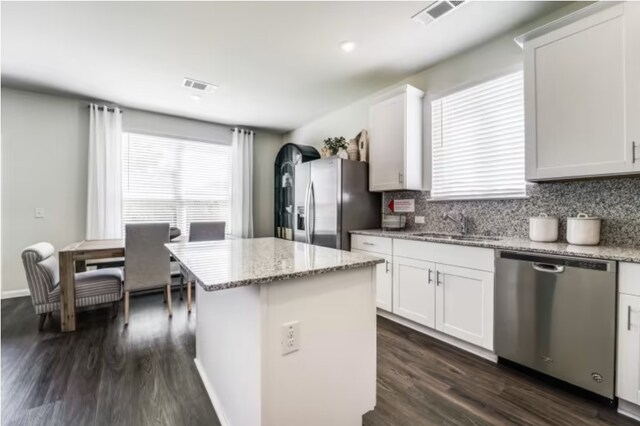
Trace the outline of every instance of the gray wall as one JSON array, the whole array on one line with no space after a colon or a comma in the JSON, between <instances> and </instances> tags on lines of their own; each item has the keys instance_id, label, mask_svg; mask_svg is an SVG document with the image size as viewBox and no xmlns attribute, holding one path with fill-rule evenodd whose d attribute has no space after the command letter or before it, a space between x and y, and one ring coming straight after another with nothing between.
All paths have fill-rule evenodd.
<instances>
[{"instance_id":1,"label":"gray wall","mask_svg":"<svg viewBox=\"0 0 640 426\"><path fill-rule=\"evenodd\" d=\"M1 273L3 294L27 288L19 253L23 248L38 241L49 241L58 249L71 242L83 239L85 235L86 209L88 138L88 114L87 101L19 90L3 87L1 94L2 146L2 256ZM280 136L257 132L255 139L254 168L254 215L256 236L273 236L273 161L282 141ZM124 110L123 127L128 131L138 131L212 141L231 140L231 133L228 127L210 123L134 110ZM45 219L34 219L35 207L45 207Z\"/></svg>"},{"instance_id":2,"label":"gray wall","mask_svg":"<svg viewBox=\"0 0 640 426\"><path fill-rule=\"evenodd\" d=\"M20 256L22 248L39 241L48 241L59 248L73 241L84 238L86 221L87 165L89 125L87 103L76 100L2 88L1 97L2 141L2 292L26 289L26 282ZM46 213L43 219L34 219L34 207L44 207Z\"/></svg>"},{"instance_id":3,"label":"gray wall","mask_svg":"<svg viewBox=\"0 0 640 426\"><path fill-rule=\"evenodd\" d=\"M413 215L408 215L408 228L416 230L455 232L455 226L441 220L441 213L450 211L465 212L471 217L471 232L510 236L526 236L528 232L528 217L544 212L561 217L563 229L567 216L583 212L604 217L602 238L604 244L640 244L640 178L606 179L579 182L549 183L528 186L529 199L521 200L487 200L436 202L428 201L429 192L401 192L384 194L384 209L391 198L416 198L416 214L426 217L426 225L415 225ZM389 88L404 84L410 84L426 91L424 122L424 164L430 164L429 127L429 98L471 82L484 80L522 67L522 51L513 41L514 37L585 5L573 4L550 15L515 30L486 44L446 60L397 83ZM368 108L379 92L319 118L285 135L282 141L304 144L320 147L324 138L334 136L354 137L362 128L368 128ZM424 182L428 182L430 168L425 168Z\"/></svg>"},{"instance_id":4,"label":"gray wall","mask_svg":"<svg viewBox=\"0 0 640 426\"><path fill-rule=\"evenodd\" d=\"M560 9L551 14L516 29L487 43L445 60L351 104L322 116L284 135L283 143L289 142L310 145L320 148L325 137L344 136L347 140L357 135L361 129L368 128L369 106L378 95L403 84L410 84L426 92L427 98L438 95L470 82L485 80L522 67L522 51L514 41L515 37L589 4L577 2ZM427 111L428 99L425 99L425 116ZM428 130L427 121L424 130Z\"/></svg>"}]
</instances>

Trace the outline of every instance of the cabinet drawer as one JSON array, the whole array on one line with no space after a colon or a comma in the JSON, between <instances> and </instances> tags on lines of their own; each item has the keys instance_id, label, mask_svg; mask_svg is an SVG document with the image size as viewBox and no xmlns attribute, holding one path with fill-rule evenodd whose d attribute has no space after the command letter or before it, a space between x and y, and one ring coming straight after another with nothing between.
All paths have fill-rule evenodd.
<instances>
[{"instance_id":1,"label":"cabinet drawer","mask_svg":"<svg viewBox=\"0 0 640 426\"><path fill-rule=\"evenodd\" d=\"M494 250L485 248L474 247L443 243L437 243L418 241L395 239L393 244L394 256L400 256L420 260L432 261L432 262L492 272L494 271Z\"/></svg>"},{"instance_id":2,"label":"cabinet drawer","mask_svg":"<svg viewBox=\"0 0 640 426\"><path fill-rule=\"evenodd\" d=\"M384 237L379 237L363 235L351 235L351 248L372 252L390 255L392 254L392 239Z\"/></svg>"},{"instance_id":3,"label":"cabinet drawer","mask_svg":"<svg viewBox=\"0 0 640 426\"><path fill-rule=\"evenodd\" d=\"M620 262L619 265L619 272L618 276L619 284L618 288L620 293L638 296L640 296L640 264Z\"/></svg>"}]
</instances>

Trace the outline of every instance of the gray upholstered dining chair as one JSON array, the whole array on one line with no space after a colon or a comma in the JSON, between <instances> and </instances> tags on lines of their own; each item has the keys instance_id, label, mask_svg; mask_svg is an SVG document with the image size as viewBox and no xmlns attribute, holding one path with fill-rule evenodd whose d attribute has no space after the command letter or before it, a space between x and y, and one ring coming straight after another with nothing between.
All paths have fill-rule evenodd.
<instances>
[{"instance_id":1,"label":"gray upholstered dining chair","mask_svg":"<svg viewBox=\"0 0 640 426\"><path fill-rule=\"evenodd\" d=\"M60 307L59 265L54 253L54 247L50 243L40 242L25 248L22 252L22 259L32 300L36 314L40 315L39 327L40 331L51 312L59 311ZM114 317L118 311L118 302L122 297L122 271L117 268L108 268L99 270L75 273L75 294L77 307L97 306L107 303L113 303Z\"/></svg>"},{"instance_id":2,"label":"gray upholstered dining chair","mask_svg":"<svg viewBox=\"0 0 640 426\"><path fill-rule=\"evenodd\" d=\"M224 240L225 238L225 227L226 223L223 221L209 221L205 222L190 222L189 238L189 242L205 241ZM180 265L181 282L180 287L180 299L182 300L183 290L185 283L188 287L187 300L188 311L190 314L192 305L191 300L191 283L188 272Z\"/></svg>"},{"instance_id":3,"label":"gray upholstered dining chair","mask_svg":"<svg viewBox=\"0 0 640 426\"><path fill-rule=\"evenodd\" d=\"M169 223L141 223L139 224L126 224L125 231L125 263L124 276L125 298L125 326L129 321L129 296L131 291L159 288L164 288L166 292L166 299L169 316L172 317L171 293L170 255L164 244L169 242Z\"/></svg>"}]
</instances>

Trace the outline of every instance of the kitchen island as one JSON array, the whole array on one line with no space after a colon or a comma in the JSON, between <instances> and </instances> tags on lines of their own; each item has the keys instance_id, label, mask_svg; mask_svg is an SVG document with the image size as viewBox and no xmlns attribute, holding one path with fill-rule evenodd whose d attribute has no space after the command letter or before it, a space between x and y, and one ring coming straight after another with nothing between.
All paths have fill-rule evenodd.
<instances>
[{"instance_id":1,"label":"kitchen island","mask_svg":"<svg viewBox=\"0 0 640 426\"><path fill-rule=\"evenodd\" d=\"M196 365L222 425L236 426L361 425L363 414L374 408L376 391L376 336L375 265L384 261L370 256L273 238L166 244L167 248L189 273L191 279L196 281Z\"/></svg>"}]
</instances>

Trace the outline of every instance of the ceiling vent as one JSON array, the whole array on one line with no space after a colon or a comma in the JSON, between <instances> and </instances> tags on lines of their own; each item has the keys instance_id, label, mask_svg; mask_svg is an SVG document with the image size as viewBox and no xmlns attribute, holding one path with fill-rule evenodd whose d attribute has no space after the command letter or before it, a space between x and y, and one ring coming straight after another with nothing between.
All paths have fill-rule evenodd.
<instances>
[{"instance_id":1,"label":"ceiling vent","mask_svg":"<svg viewBox=\"0 0 640 426\"><path fill-rule=\"evenodd\" d=\"M188 78L184 78L183 82L183 86L187 88L193 89L202 92L211 93L219 87L209 83Z\"/></svg>"},{"instance_id":2,"label":"ceiling vent","mask_svg":"<svg viewBox=\"0 0 640 426\"><path fill-rule=\"evenodd\" d=\"M413 20L418 22L425 26L435 20L440 18L464 4L468 0L441 0L433 3L429 6L412 17Z\"/></svg>"}]
</instances>

